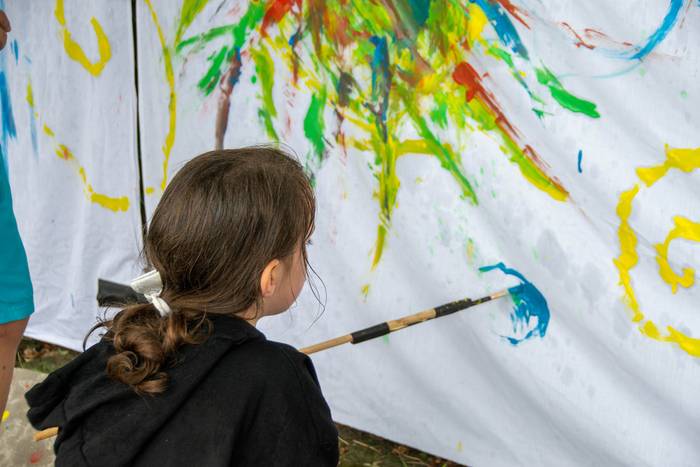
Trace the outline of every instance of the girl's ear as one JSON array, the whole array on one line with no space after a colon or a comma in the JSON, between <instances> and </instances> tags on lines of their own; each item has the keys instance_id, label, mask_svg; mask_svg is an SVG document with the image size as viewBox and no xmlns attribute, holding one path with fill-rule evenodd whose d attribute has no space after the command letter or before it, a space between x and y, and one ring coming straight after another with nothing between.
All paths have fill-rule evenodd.
<instances>
[{"instance_id":1,"label":"girl's ear","mask_svg":"<svg viewBox=\"0 0 700 467\"><path fill-rule=\"evenodd\" d=\"M278 276L280 261L276 259L271 261L270 261L261 274L260 285L263 298L273 295L279 282L279 278Z\"/></svg>"}]
</instances>

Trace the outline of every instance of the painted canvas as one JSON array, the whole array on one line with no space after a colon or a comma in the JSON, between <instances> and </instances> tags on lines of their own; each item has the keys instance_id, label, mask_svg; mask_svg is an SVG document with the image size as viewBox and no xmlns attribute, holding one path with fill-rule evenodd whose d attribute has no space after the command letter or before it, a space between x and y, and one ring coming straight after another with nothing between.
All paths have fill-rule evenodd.
<instances>
[{"instance_id":1,"label":"painted canvas","mask_svg":"<svg viewBox=\"0 0 700 467\"><path fill-rule=\"evenodd\" d=\"M508 288L509 297L371 342L329 350L315 356L322 384L338 421L471 465L694 465L699 454L700 406L695 389L700 383L700 290L694 285L700 250L700 170L698 71L700 64L700 6L696 1L570 2L513 0L267 1L137 1L137 35L142 143L147 211L151 212L165 184L181 163L207 149L273 142L284 143L299 155L314 182L320 208L311 253L321 305L309 288L290 314L261 324L269 336L301 346L466 296L475 298Z\"/></svg>"},{"instance_id":2,"label":"painted canvas","mask_svg":"<svg viewBox=\"0 0 700 467\"><path fill-rule=\"evenodd\" d=\"M27 255L34 291L35 311L27 331L28 335L79 350L88 330L101 312L96 303L97 277L114 277L125 282L139 271L136 259L142 241L136 150L136 104L131 12L131 5L125 2L94 3L57 0L33 2L7 1L0 4L11 21L12 29L7 46L0 53L0 97L2 101L2 158L9 178L15 215Z\"/></svg>"}]
</instances>

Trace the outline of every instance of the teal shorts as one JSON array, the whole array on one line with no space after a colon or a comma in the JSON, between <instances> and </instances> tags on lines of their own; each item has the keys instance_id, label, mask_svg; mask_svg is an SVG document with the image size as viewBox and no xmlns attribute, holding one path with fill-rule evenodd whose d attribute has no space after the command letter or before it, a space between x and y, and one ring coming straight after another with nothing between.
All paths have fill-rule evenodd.
<instances>
[{"instance_id":1,"label":"teal shorts","mask_svg":"<svg viewBox=\"0 0 700 467\"><path fill-rule=\"evenodd\" d=\"M33 292L26 254L19 233L13 211L10 187L4 163L0 159L0 324L2 324L27 318L34 312Z\"/></svg>"}]
</instances>

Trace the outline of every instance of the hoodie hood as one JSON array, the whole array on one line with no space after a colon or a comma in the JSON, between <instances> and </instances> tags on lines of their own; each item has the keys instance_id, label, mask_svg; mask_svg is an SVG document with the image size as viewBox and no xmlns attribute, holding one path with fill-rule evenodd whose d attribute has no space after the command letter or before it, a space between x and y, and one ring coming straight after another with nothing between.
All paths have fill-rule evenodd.
<instances>
[{"instance_id":1,"label":"hoodie hood","mask_svg":"<svg viewBox=\"0 0 700 467\"><path fill-rule=\"evenodd\" d=\"M221 359L235 348L248 341L265 340L264 335L248 323L238 318L220 315L208 315L213 324L212 333L203 344L183 346L178 353L177 364L168 370L169 379L166 391L156 396L137 396L130 386L114 381L106 375L107 359L115 353L112 345L105 341L96 344L65 366L48 375L46 379L27 392L26 399L29 405L28 419L37 431L58 425L59 431L54 447L58 456L56 465L98 465L103 466L122 465L135 457L187 400L200 381L204 380Z\"/></svg>"}]
</instances>

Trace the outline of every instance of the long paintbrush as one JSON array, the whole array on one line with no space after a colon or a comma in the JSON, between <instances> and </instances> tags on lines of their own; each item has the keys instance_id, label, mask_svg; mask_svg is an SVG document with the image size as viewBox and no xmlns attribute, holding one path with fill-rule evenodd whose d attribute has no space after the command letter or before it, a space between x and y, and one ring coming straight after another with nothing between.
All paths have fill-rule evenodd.
<instances>
[{"instance_id":1,"label":"long paintbrush","mask_svg":"<svg viewBox=\"0 0 700 467\"><path fill-rule=\"evenodd\" d=\"M508 290L503 290L481 298L476 300L467 298L455 301L393 320L388 321L363 329L300 349L301 353L310 354L348 343L356 344L397 331L416 324L444 316L508 295Z\"/></svg>"}]
</instances>

